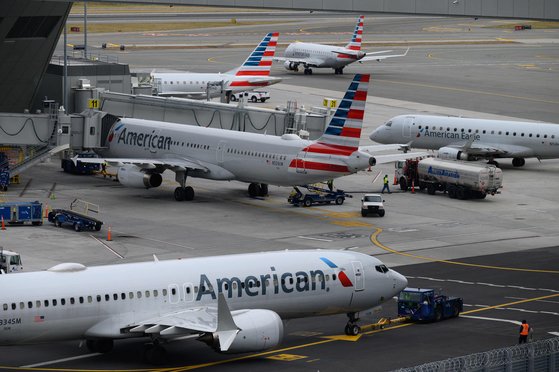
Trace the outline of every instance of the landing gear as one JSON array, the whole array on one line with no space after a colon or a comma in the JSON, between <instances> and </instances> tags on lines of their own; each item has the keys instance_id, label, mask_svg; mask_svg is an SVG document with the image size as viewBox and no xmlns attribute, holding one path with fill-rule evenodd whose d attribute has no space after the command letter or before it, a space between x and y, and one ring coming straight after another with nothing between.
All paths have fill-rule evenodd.
<instances>
[{"instance_id":1,"label":"landing gear","mask_svg":"<svg viewBox=\"0 0 559 372\"><path fill-rule=\"evenodd\" d=\"M357 324L357 320L358 322L359 318L356 318L356 313L349 313L347 314L348 318L349 318L344 330L345 334L350 336L354 336L358 335L361 331L360 327Z\"/></svg>"},{"instance_id":2,"label":"landing gear","mask_svg":"<svg viewBox=\"0 0 559 372\"><path fill-rule=\"evenodd\" d=\"M146 344L145 343L144 356L145 361L151 364L155 365L159 365L164 363L166 358L167 353L165 348L156 340L153 341L155 342Z\"/></svg>"},{"instance_id":3,"label":"landing gear","mask_svg":"<svg viewBox=\"0 0 559 372\"><path fill-rule=\"evenodd\" d=\"M113 348L114 344L112 339L105 339L103 340L86 340L86 347L87 347L89 351L97 353L106 353L110 352Z\"/></svg>"},{"instance_id":4,"label":"landing gear","mask_svg":"<svg viewBox=\"0 0 559 372\"><path fill-rule=\"evenodd\" d=\"M250 197L256 197L258 196L263 197L268 195L268 184L251 183L248 188L248 192Z\"/></svg>"},{"instance_id":5,"label":"landing gear","mask_svg":"<svg viewBox=\"0 0 559 372\"><path fill-rule=\"evenodd\" d=\"M304 70L304 74L307 75L312 75L312 69L309 68L305 68Z\"/></svg>"},{"instance_id":6,"label":"landing gear","mask_svg":"<svg viewBox=\"0 0 559 372\"><path fill-rule=\"evenodd\" d=\"M334 73L337 75L342 75L343 73L343 67L339 67L341 68L336 68L334 69Z\"/></svg>"},{"instance_id":7,"label":"landing gear","mask_svg":"<svg viewBox=\"0 0 559 372\"><path fill-rule=\"evenodd\" d=\"M174 197L176 201L190 201L194 199L194 189L190 186L185 186L187 175L187 171L177 171L175 177L176 181L181 185L175 189L174 193Z\"/></svg>"},{"instance_id":8,"label":"landing gear","mask_svg":"<svg viewBox=\"0 0 559 372\"><path fill-rule=\"evenodd\" d=\"M512 163L513 166L516 167L521 167L525 165L525 159L523 158L513 158Z\"/></svg>"}]
</instances>

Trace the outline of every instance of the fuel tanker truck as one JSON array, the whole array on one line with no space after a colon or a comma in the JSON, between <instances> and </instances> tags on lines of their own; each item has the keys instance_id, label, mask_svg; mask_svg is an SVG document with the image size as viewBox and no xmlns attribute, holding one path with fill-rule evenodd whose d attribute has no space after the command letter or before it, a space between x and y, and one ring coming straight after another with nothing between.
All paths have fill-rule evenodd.
<instances>
[{"instance_id":1,"label":"fuel tanker truck","mask_svg":"<svg viewBox=\"0 0 559 372\"><path fill-rule=\"evenodd\" d=\"M438 191L446 192L450 198L467 199L483 199L489 194L493 195L497 194L502 186L502 170L493 165L483 163L446 160L434 158L426 158L422 159L412 159L396 162L395 180L403 191L414 190L416 186L421 190L425 190L432 195Z\"/></svg>"}]
</instances>

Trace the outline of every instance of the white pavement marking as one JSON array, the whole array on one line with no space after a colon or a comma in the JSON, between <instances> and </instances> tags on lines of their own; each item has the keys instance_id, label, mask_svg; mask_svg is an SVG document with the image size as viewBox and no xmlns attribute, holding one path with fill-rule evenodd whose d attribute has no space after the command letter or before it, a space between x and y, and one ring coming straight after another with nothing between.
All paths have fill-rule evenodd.
<instances>
[{"instance_id":1,"label":"white pavement marking","mask_svg":"<svg viewBox=\"0 0 559 372\"><path fill-rule=\"evenodd\" d=\"M442 282L446 280L444 279L438 279L427 277L420 277L420 276L416 278L421 279L433 281Z\"/></svg>"},{"instance_id":2,"label":"white pavement marking","mask_svg":"<svg viewBox=\"0 0 559 372\"><path fill-rule=\"evenodd\" d=\"M93 236L94 235L90 235L90 237L91 237L97 241L108 250L114 254L118 257L122 259L124 259L124 256L121 255L113 249L108 245L98 238Z\"/></svg>"},{"instance_id":3,"label":"white pavement marking","mask_svg":"<svg viewBox=\"0 0 559 372\"><path fill-rule=\"evenodd\" d=\"M474 319L485 320L501 322L506 322L511 323L517 325L521 325L521 322L519 321L505 319L495 318L484 317L476 316L464 315L460 315L461 318L469 318Z\"/></svg>"},{"instance_id":4,"label":"white pavement marking","mask_svg":"<svg viewBox=\"0 0 559 372\"><path fill-rule=\"evenodd\" d=\"M526 290L535 291L538 289L534 288L530 288L521 286L507 285L507 287L512 288L521 289Z\"/></svg>"},{"instance_id":5,"label":"white pavement marking","mask_svg":"<svg viewBox=\"0 0 559 372\"><path fill-rule=\"evenodd\" d=\"M506 286L504 285L500 285L489 283L478 282L475 284L488 286L492 287L496 287L503 288Z\"/></svg>"},{"instance_id":6,"label":"white pavement marking","mask_svg":"<svg viewBox=\"0 0 559 372\"><path fill-rule=\"evenodd\" d=\"M326 242L332 242L333 240L328 239L314 238L312 237L298 236L298 238L312 240L314 240Z\"/></svg>"},{"instance_id":7,"label":"white pavement marking","mask_svg":"<svg viewBox=\"0 0 559 372\"><path fill-rule=\"evenodd\" d=\"M463 284L474 284L473 282L469 282L460 280L455 280L449 279L446 281L451 282L453 282Z\"/></svg>"},{"instance_id":8,"label":"white pavement marking","mask_svg":"<svg viewBox=\"0 0 559 372\"><path fill-rule=\"evenodd\" d=\"M102 355L101 353L90 353L92 354L88 354L72 357L48 361L43 362L30 365L21 366L18 368L33 368L41 366L49 365L54 364L81 359L83 359L95 356Z\"/></svg>"}]
</instances>

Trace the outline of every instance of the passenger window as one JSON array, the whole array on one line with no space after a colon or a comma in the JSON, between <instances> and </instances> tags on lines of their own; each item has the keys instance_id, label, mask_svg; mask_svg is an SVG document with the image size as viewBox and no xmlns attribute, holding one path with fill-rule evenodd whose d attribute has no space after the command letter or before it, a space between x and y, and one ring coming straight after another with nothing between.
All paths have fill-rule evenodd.
<instances>
[{"instance_id":1,"label":"passenger window","mask_svg":"<svg viewBox=\"0 0 559 372\"><path fill-rule=\"evenodd\" d=\"M148 298L150 297L150 292L146 290L145 293L145 297Z\"/></svg>"},{"instance_id":2,"label":"passenger window","mask_svg":"<svg viewBox=\"0 0 559 372\"><path fill-rule=\"evenodd\" d=\"M24 309L25 307L25 306L24 302L20 302L20 309Z\"/></svg>"},{"instance_id":3,"label":"passenger window","mask_svg":"<svg viewBox=\"0 0 559 372\"><path fill-rule=\"evenodd\" d=\"M30 310L33 306L33 305L32 301L29 301L28 303L28 307Z\"/></svg>"},{"instance_id":4,"label":"passenger window","mask_svg":"<svg viewBox=\"0 0 559 372\"><path fill-rule=\"evenodd\" d=\"M333 280L336 280L336 274L333 274L332 277Z\"/></svg>"},{"instance_id":5,"label":"passenger window","mask_svg":"<svg viewBox=\"0 0 559 372\"><path fill-rule=\"evenodd\" d=\"M41 301L40 300L36 300L36 307L39 308L41 307Z\"/></svg>"},{"instance_id":6,"label":"passenger window","mask_svg":"<svg viewBox=\"0 0 559 372\"><path fill-rule=\"evenodd\" d=\"M3 304L3 310L6 311L8 310L8 304Z\"/></svg>"},{"instance_id":7,"label":"passenger window","mask_svg":"<svg viewBox=\"0 0 559 372\"><path fill-rule=\"evenodd\" d=\"M162 292L162 293L165 298L168 294L168 293L167 289L163 289Z\"/></svg>"},{"instance_id":8,"label":"passenger window","mask_svg":"<svg viewBox=\"0 0 559 372\"><path fill-rule=\"evenodd\" d=\"M44 300L44 307L48 307L49 305L49 301L48 300ZM14 304L13 304L14 306L16 305Z\"/></svg>"},{"instance_id":9,"label":"passenger window","mask_svg":"<svg viewBox=\"0 0 559 372\"><path fill-rule=\"evenodd\" d=\"M141 291L137 291L137 297L139 300L142 296L142 295Z\"/></svg>"},{"instance_id":10,"label":"passenger window","mask_svg":"<svg viewBox=\"0 0 559 372\"><path fill-rule=\"evenodd\" d=\"M173 288L171 289L171 293L173 296L176 295L176 290L177 289Z\"/></svg>"},{"instance_id":11,"label":"passenger window","mask_svg":"<svg viewBox=\"0 0 559 372\"><path fill-rule=\"evenodd\" d=\"M134 293L133 292L129 292L129 299L133 299L134 297Z\"/></svg>"},{"instance_id":12,"label":"passenger window","mask_svg":"<svg viewBox=\"0 0 559 372\"><path fill-rule=\"evenodd\" d=\"M62 306L64 306L66 302L64 298L60 300Z\"/></svg>"},{"instance_id":13,"label":"passenger window","mask_svg":"<svg viewBox=\"0 0 559 372\"><path fill-rule=\"evenodd\" d=\"M13 303L11 305L12 310L16 310L16 305L17 304Z\"/></svg>"},{"instance_id":14,"label":"passenger window","mask_svg":"<svg viewBox=\"0 0 559 372\"><path fill-rule=\"evenodd\" d=\"M154 297L158 297L158 290L154 290L153 293L154 291Z\"/></svg>"},{"instance_id":15,"label":"passenger window","mask_svg":"<svg viewBox=\"0 0 559 372\"><path fill-rule=\"evenodd\" d=\"M88 296L88 303L92 303L93 301L93 297L92 296Z\"/></svg>"},{"instance_id":16,"label":"passenger window","mask_svg":"<svg viewBox=\"0 0 559 372\"><path fill-rule=\"evenodd\" d=\"M109 302L108 301L110 300L110 296L107 294L105 294L105 301Z\"/></svg>"},{"instance_id":17,"label":"passenger window","mask_svg":"<svg viewBox=\"0 0 559 372\"><path fill-rule=\"evenodd\" d=\"M54 299L52 301L52 306L57 306L57 301L58 300Z\"/></svg>"},{"instance_id":18,"label":"passenger window","mask_svg":"<svg viewBox=\"0 0 559 372\"><path fill-rule=\"evenodd\" d=\"M126 299L126 294L125 293L121 293L121 299L124 300Z\"/></svg>"},{"instance_id":19,"label":"passenger window","mask_svg":"<svg viewBox=\"0 0 559 372\"><path fill-rule=\"evenodd\" d=\"M97 295L96 298L97 302L101 302L101 295Z\"/></svg>"},{"instance_id":20,"label":"passenger window","mask_svg":"<svg viewBox=\"0 0 559 372\"><path fill-rule=\"evenodd\" d=\"M74 305L75 304L75 300L72 296L70 299L70 304Z\"/></svg>"},{"instance_id":21,"label":"passenger window","mask_svg":"<svg viewBox=\"0 0 559 372\"><path fill-rule=\"evenodd\" d=\"M114 293L113 296L113 298L116 302L118 299L118 294Z\"/></svg>"}]
</instances>

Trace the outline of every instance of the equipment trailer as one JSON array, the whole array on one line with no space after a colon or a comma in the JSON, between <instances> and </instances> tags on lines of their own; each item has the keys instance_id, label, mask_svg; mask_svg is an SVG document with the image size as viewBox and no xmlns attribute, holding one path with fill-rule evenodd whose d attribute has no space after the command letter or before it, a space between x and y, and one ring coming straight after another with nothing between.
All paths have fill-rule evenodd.
<instances>
[{"instance_id":1,"label":"equipment trailer","mask_svg":"<svg viewBox=\"0 0 559 372\"><path fill-rule=\"evenodd\" d=\"M94 204L75 199L71 204L69 210L63 209L53 209L48 215L48 220L53 223L58 227L62 227L63 224L69 224L73 226L74 230L78 232L85 229L100 231L103 222L87 215L88 212L99 213L99 207ZM78 205L83 205L83 213L78 212L75 210Z\"/></svg>"}]
</instances>

